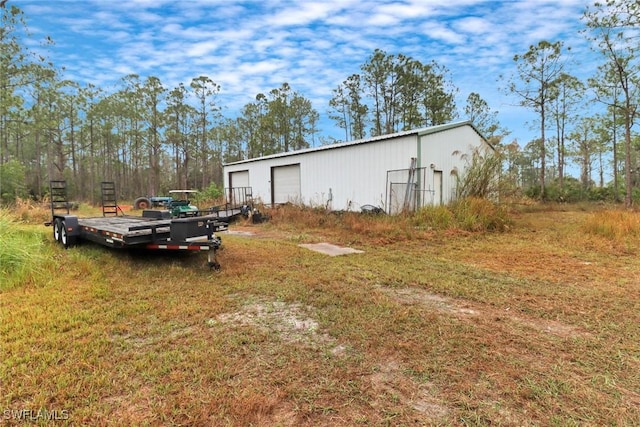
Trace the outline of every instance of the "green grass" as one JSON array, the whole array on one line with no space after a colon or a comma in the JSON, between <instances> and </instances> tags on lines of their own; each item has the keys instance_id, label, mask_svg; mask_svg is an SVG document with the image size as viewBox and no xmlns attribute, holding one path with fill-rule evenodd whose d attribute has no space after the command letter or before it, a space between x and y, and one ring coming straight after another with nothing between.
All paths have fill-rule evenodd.
<instances>
[{"instance_id":1,"label":"green grass","mask_svg":"<svg viewBox=\"0 0 640 427\"><path fill-rule=\"evenodd\" d=\"M46 235L40 230L34 229L21 223L5 209L0 209L0 291L28 282L39 282L44 279L41 275L44 261L43 244Z\"/></svg>"},{"instance_id":2,"label":"green grass","mask_svg":"<svg viewBox=\"0 0 640 427\"><path fill-rule=\"evenodd\" d=\"M241 224L231 227L256 232L254 237L223 235L222 272L209 272L204 254L140 254L115 251L89 244L65 250L51 242L48 229L36 224L20 229L41 237L42 273L0 292L0 409L67 411L69 418L58 425L569 425L637 425L640 421L640 312L638 243L627 236L620 246L609 237L583 231L595 213L568 208L514 213L510 231L499 233L416 229L412 218L377 218L304 212L278 213L268 225ZM366 253L332 258L297 246L310 241L350 244Z\"/></svg>"}]
</instances>

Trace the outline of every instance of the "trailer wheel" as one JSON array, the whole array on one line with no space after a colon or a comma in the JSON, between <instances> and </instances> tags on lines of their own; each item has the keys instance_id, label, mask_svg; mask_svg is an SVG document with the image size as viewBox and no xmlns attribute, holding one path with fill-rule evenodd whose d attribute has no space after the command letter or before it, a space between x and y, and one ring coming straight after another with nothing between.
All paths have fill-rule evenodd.
<instances>
[{"instance_id":1,"label":"trailer wheel","mask_svg":"<svg viewBox=\"0 0 640 427\"><path fill-rule=\"evenodd\" d=\"M152 205L150 200L146 197L140 197L135 200L133 205L134 209L138 209L141 210L150 208Z\"/></svg>"},{"instance_id":2,"label":"trailer wheel","mask_svg":"<svg viewBox=\"0 0 640 427\"><path fill-rule=\"evenodd\" d=\"M67 230L66 225L64 221L60 221L60 243L66 248L68 248L76 244L76 236L69 236Z\"/></svg>"},{"instance_id":3,"label":"trailer wheel","mask_svg":"<svg viewBox=\"0 0 640 427\"><path fill-rule=\"evenodd\" d=\"M54 241L59 242L60 242L61 235L60 237L61 231L61 220L59 219L55 219L52 226L53 228L53 233Z\"/></svg>"}]
</instances>

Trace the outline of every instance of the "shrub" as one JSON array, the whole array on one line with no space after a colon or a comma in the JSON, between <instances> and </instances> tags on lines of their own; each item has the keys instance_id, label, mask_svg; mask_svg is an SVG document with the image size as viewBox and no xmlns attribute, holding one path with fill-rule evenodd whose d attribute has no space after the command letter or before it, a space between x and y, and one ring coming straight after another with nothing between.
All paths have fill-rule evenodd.
<instances>
[{"instance_id":1,"label":"shrub","mask_svg":"<svg viewBox=\"0 0 640 427\"><path fill-rule=\"evenodd\" d=\"M209 186L196 194L193 201L197 205L209 203L209 204L213 204L221 200L223 193L223 189L217 186L216 182L212 182Z\"/></svg>"},{"instance_id":2,"label":"shrub","mask_svg":"<svg viewBox=\"0 0 640 427\"><path fill-rule=\"evenodd\" d=\"M567 203L575 203L583 201L612 202L618 202L624 198L624 188L620 188L617 195L617 201L615 189L612 183L604 187L599 187L591 185L587 188L578 180L575 177L565 176L562 188L560 188L558 179L551 180L545 184L545 192L543 200ZM524 194L533 199L540 199L540 186L536 185L526 189ZM633 200L640 200L640 190L634 188Z\"/></svg>"},{"instance_id":3,"label":"shrub","mask_svg":"<svg viewBox=\"0 0 640 427\"><path fill-rule=\"evenodd\" d=\"M25 171L24 167L17 160L12 160L8 162L0 165L0 200L4 203L10 203L15 201L19 197L26 198L26 190L24 184L26 180Z\"/></svg>"}]
</instances>

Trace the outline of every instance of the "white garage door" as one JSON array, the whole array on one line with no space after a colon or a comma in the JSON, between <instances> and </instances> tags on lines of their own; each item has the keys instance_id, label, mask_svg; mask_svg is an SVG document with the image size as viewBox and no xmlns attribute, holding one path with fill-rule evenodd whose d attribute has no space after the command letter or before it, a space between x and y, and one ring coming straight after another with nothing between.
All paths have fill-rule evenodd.
<instances>
[{"instance_id":1,"label":"white garage door","mask_svg":"<svg viewBox=\"0 0 640 427\"><path fill-rule=\"evenodd\" d=\"M300 169L300 164L275 167L272 170L273 204L277 204L291 202L301 202Z\"/></svg>"},{"instance_id":2,"label":"white garage door","mask_svg":"<svg viewBox=\"0 0 640 427\"><path fill-rule=\"evenodd\" d=\"M233 188L245 187L249 187L249 171L248 170L244 171L231 172L229 177L230 187Z\"/></svg>"},{"instance_id":3,"label":"white garage door","mask_svg":"<svg viewBox=\"0 0 640 427\"><path fill-rule=\"evenodd\" d=\"M227 198L229 203L236 206L249 204L252 191L249 185L249 171L242 171L230 172L229 179L230 188L228 190Z\"/></svg>"}]
</instances>

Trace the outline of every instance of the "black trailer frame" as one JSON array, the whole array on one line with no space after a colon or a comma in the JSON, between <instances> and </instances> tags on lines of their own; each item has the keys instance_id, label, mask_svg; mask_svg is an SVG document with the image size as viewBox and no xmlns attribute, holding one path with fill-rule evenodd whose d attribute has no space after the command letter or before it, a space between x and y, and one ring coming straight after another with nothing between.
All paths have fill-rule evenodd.
<instances>
[{"instance_id":1,"label":"black trailer frame","mask_svg":"<svg viewBox=\"0 0 640 427\"><path fill-rule=\"evenodd\" d=\"M53 226L53 239L67 248L81 241L89 241L112 248L142 248L150 250L191 251L208 251L208 267L218 270L221 266L217 261L217 251L222 248L221 238L213 233L228 230L228 223L221 221L216 215L206 214L172 219L156 215L153 211L143 213L142 217L125 215L117 204L115 196L115 186L113 182L101 182L103 216L83 218L70 214L66 181L50 181L50 187L52 220L44 225Z\"/></svg>"}]
</instances>

